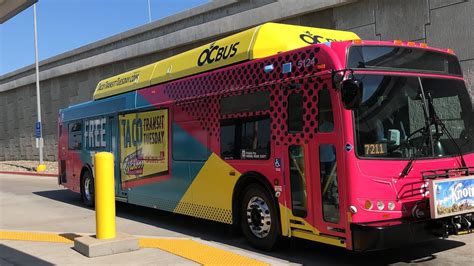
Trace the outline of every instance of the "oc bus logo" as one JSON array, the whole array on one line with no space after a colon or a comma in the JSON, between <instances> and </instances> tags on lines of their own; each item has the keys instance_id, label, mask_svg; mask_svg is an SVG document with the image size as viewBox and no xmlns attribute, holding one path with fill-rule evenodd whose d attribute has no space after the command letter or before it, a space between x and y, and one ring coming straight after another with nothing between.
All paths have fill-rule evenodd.
<instances>
[{"instance_id":1,"label":"oc bus logo","mask_svg":"<svg viewBox=\"0 0 474 266\"><path fill-rule=\"evenodd\" d=\"M328 38L319 35L315 35L310 32L311 31L307 31L304 33L299 35L300 39L305 42L309 44L317 44L325 42L328 42L337 41L336 39Z\"/></svg>"},{"instance_id":2,"label":"oc bus logo","mask_svg":"<svg viewBox=\"0 0 474 266\"><path fill-rule=\"evenodd\" d=\"M238 46L240 42L237 42L230 45L224 46L222 47L213 43L211 44L209 48L204 50L200 55L198 58L197 64L198 66L202 66L207 63L208 64L222 60L227 60L225 59L232 58L237 52L237 46Z\"/></svg>"}]
</instances>

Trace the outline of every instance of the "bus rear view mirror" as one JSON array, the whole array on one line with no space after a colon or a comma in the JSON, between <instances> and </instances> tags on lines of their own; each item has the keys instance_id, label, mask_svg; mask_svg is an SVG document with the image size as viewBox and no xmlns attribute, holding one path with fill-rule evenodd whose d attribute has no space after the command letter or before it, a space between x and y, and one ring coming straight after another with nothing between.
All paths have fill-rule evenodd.
<instances>
[{"instance_id":1,"label":"bus rear view mirror","mask_svg":"<svg viewBox=\"0 0 474 266\"><path fill-rule=\"evenodd\" d=\"M362 101L363 84L361 80L355 79L349 79L343 81L341 89L341 95L343 103L345 108L351 110L359 107Z\"/></svg>"}]
</instances>

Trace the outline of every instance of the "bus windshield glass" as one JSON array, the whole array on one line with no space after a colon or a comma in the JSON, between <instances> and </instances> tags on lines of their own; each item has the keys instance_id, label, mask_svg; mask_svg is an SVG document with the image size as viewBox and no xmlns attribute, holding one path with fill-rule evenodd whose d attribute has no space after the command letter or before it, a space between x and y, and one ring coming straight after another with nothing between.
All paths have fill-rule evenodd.
<instances>
[{"instance_id":1,"label":"bus windshield glass","mask_svg":"<svg viewBox=\"0 0 474 266\"><path fill-rule=\"evenodd\" d=\"M458 59L453 55L419 48L390 46L352 46L349 51L348 62L348 68L359 69L378 69L382 68L387 69L391 69L411 71L417 71L448 74L461 76L462 74Z\"/></svg>"},{"instance_id":2,"label":"bus windshield glass","mask_svg":"<svg viewBox=\"0 0 474 266\"><path fill-rule=\"evenodd\" d=\"M361 157L379 157L408 159L413 157L426 158L450 156L474 151L474 123L472 106L470 97L462 80L378 75L355 75L355 77L363 82L362 106L353 111L354 115L357 153Z\"/></svg>"}]
</instances>

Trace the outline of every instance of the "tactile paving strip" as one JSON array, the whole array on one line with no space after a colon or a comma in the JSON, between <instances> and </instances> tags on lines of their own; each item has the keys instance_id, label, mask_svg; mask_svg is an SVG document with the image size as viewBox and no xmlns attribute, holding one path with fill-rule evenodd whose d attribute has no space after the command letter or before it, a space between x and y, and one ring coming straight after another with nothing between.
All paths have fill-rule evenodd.
<instances>
[{"instance_id":1,"label":"tactile paving strip","mask_svg":"<svg viewBox=\"0 0 474 266\"><path fill-rule=\"evenodd\" d=\"M158 238L139 238L139 243L141 248L157 248L169 252L173 254L193 261L203 265L269 265L269 264L229 251L221 249L188 239ZM7 240L31 241L40 242L46 242L65 243L70 244L74 243L74 238L82 236L74 233L65 233L61 234L53 233L22 232L8 231L0 231L0 240Z\"/></svg>"},{"instance_id":2,"label":"tactile paving strip","mask_svg":"<svg viewBox=\"0 0 474 266\"><path fill-rule=\"evenodd\" d=\"M0 239L5 240L16 240L25 241L44 242L67 243L73 243L75 237L80 237L80 235L68 233L63 234L49 233L25 232L1 231L0 232Z\"/></svg>"},{"instance_id":3,"label":"tactile paving strip","mask_svg":"<svg viewBox=\"0 0 474 266\"><path fill-rule=\"evenodd\" d=\"M157 248L171 253L196 262L205 265L269 265L269 264L250 258L228 251L224 250L191 240L187 239L162 239L140 238L140 247L149 248Z\"/></svg>"}]
</instances>

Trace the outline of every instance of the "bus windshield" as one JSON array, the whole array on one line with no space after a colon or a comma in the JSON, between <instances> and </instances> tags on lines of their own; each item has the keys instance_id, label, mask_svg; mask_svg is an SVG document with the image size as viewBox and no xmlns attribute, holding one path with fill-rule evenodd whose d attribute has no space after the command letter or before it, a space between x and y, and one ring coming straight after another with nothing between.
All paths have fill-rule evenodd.
<instances>
[{"instance_id":1,"label":"bus windshield","mask_svg":"<svg viewBox=\"0 0 474 266\"><path fill-rule=\"evenodd\" d=\"M407 159L412 157L423 158L450 156L474 151L474 123L472 105L463 80L379 75L355 75L355 77L363 82L362 105L354 111L354 117L357 153L361 157L375 157Z\"/></svg>"}]
</instances>

